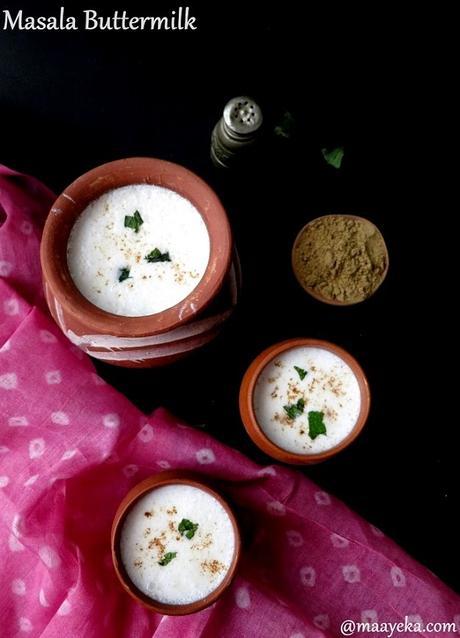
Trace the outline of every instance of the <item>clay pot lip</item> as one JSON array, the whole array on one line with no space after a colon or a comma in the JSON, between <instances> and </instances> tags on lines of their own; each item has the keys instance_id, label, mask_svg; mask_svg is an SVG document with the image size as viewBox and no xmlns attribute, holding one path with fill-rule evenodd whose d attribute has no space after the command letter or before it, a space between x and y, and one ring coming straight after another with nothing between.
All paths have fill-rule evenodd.
<instances>
[{"instance_id":1,"label":"clay pot lip","mask_svg":"<svg viewBox=\"0 0 460 638\"><path fill-rule=\"evenodd\" d=\"M214 603L230 586L236 571L239 562L241 551L241 538L238 524L232 510L226 500L217 492L206 483L202 482L201 477L194 472L181 470L166 470L147 478L133 487L122 500L116 511L111 530L111 550L113 564L117 575L123 587L135 600L154 612L166 615L185 615L194 613L202 610ZM136 502L150 490L172 484L192 486L205 491L216 499L223 507L230 519L233 528L235 540L235 547L233 559L225 577L219 586L203 599L183 605L175 605L158 602L150 598L140 591L132 582L127 575L120 557L119 546L119 539L123 523L127 514Z\"/></svg>"},{"instance_id":2,"label":"clay pot lip","mask_svg":"<svg viewBox=\"0 0 460 638\"><path fill-rule=\"evenodd\" d=\"M164 160L146 157L132 157L109 162L96 167L81 175L64 190L54 203L47 218L42 237L40 255L44 281L59 304L64 307L67 316L75 317L78 323L83 323L88 331L95 334L115 334L120 337L138 337L159 334L181 326L203 311L220 291L231 264L233 248L233 240L230 225L224 207L211 187L197 175L183 166ZM74 222L83 209L103 193L130 184L155 184L175 191L193 203L202 216L207 228L210 240L210 256L205 273L193 291L176 305L161 312L145 316L133 317L118 315L100 309L84 297L77 288L70 275L66 259L68 237Z\"/></svg>"},{"instance_id":3,"label":"clay pot lip","mask_svg":"<svg viewBox=\"0 0 460 638\"><path fill-rule=\"evenodd\" d=\"M324 340L308 338L293 338L275 344L262 351L252 362L243 377L240 388L239 399L240 414L245 428L252 441L264 452L276 460L291 464L304 465L314 464L329 459L350 445L358 436L366 423L370 410L371 398L369 386L365 373L356 359L340 346ZM346 438L334 447L321 453L311 454L299 454L287 451L277 445L270 440L260 427L256 418L253 403L254 389L259 376L268 363L285 351L302 346L322 348L329 351L343 359L352 370L358 382L361 394L361 406L357 421L353 429Z\"/></svg>"},{"instance_id":4,"label":"clay pot lip","mask_svg":"<svg viewBox=\"0 0 460 638\"><path fill-rule=\"evenodd\" d=\"M328 305L337 306L351 306L363 303L373 296L384 282L387 276L389 268L389 252L384 238L382 233L375 223L368 219L359 215L335 213L322 215L311 220L304 225L297 234L292 247L291 256L291 265L296 279L304 291L308 293L313 298ZM354 301L340 301L326 298L311 288L304 285L299 278L294 267L294 255L302 235L307 227L321 219L331 218L329 217L338 217L358 220L367 222L373 226L381 238L384 246L386 262L385 269L378 284L368 297Z\"/></svg>"}]
</instances>

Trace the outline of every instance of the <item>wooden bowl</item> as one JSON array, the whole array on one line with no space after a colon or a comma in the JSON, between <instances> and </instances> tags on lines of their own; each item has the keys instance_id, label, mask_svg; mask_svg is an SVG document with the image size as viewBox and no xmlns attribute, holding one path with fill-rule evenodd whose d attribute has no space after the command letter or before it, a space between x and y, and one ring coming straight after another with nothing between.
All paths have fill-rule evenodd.
<instances>
[{"instance_id":1,"label":"wooden bowl","mask_svg":"<svg viewBox=\"0 0 460 638\"><path fill-rule=\"evenodd\" d=\"M211 340L233 308L237 285L237 263L233 259L232 236L227 216L217 196L205 182L184 167L162 160L150 158L130 158L104 164L84 174L71 184L58 198L51 209L44 228L41 246L41 260L46 298L51 313L63 332L72 342L90 355L116 365L135 367L146 367L168 363ZM74 222L87 205L107 191L131 184L156 184L175 191L190 201L202 216L208 230L210 241L210 256L206 271L194 290L178 304L161 312L142 317L124 317L107 312L94 305L81 294L71 278L67 263L67 243ZM219 297L224 310L216 314L207 312ZM234 288L229 296L227 283Z\"/></svg>"},{"instance_id":2,"label":"wooden bowl","mask_svg":"<svg viewBox=\"0 0 460 638\"><path fill-rule=\"evenodd\" d=\"M387 275L389 266L389 256L387 247L383 236L378 228L369 220L360 216L345 214L331 214L318 217L310 221L304 225L297 235L292 248L291 257L292 268L297 281L308 294L315 299L324 303L335 306L349 306L364 302L372 296L380 287L384 281ZM331 217L336 217L351 219L360 220L372 225L375 230L378 234L382 242L385 253L385 268L382 274L379 282L373 290L370 295L361 299L349 301L341 301L328 298L322 295L314 289L305 285L299 277L294 266L295 254L299 243L305 230L312 224L321 219L325 219Z\"/></svg>"},{"instance_id":3,"label":"wooden bowl","mask_svg":"<svg viewBox=\"0 0 460 638\"><path fill-rule=\"evenodd\" d=\"M123 587L135 600L154 612L167 615L184 615L198 612L214 603L230 585L235 574L240 557L241 547L241 538L235 517L230 507L221 495L205 484L192 472L168 470L149 477L132 488L121 502L116 512L112 526L111 535L111 548L114 567L117 575ZM120 556L120 538L122 529L126 516L137 501L149 491L167 485L185 485L195 487L208 493L218 501L227 513L233 528L235 539L235 548L232 562L225 577L218 587L203 599L191 603L180 605L175 605L158 602L147 596L134 585L127 574Z\"/></svg>"},{"instance_id":4,"label":"wooden bowl","mask_svg":"<svg viewBox=\"0 0 460 638\"><path fill-rule=\"evenodd\" d=\"M327 341L305 338L294 338L273 345L265 350L256 357L249 367L244 376L240 387L239 400L240 413L245 429L254 443L269 456L284 463L302 465L315 464L331 457L348 447L357 437L366 423L370 408L370 391L366 377L360 365L350 354L340 347ZM259 426L255 414L253 402L254 391L258 378L268 363L285 351L298 347L312 347L325 349L339 357L351 368L357 380L361 395L361 403L360 412L353 430L336 446L326 451L314 454L297 454L283 449L271 441Z\"/></svg>"}]
</instances>

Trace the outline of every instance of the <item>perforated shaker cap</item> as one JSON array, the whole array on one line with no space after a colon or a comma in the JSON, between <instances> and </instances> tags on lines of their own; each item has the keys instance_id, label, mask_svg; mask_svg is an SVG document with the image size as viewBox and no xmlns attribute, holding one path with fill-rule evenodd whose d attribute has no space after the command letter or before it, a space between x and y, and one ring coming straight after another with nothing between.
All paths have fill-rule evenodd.
<instances>
[{"instance_id":1,"label":"perforated shaker cap","mask_svg":"<svg viewBox=\"0 0 460 638\"><path fill-rule=\"evenodd\" d=\"M225 125L233 132L239 136L253 135L259 129L262 124L263 118L261 109L258 105L252 98L245 96L239 96L231 99L224 108L223 117Z\"/></svg>"}]
</instances>

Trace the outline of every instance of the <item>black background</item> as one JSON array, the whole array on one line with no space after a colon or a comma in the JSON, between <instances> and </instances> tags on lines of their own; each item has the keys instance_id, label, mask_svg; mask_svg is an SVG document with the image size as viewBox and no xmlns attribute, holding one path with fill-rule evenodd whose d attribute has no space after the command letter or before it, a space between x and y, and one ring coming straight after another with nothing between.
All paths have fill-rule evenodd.
<instances>
[{"instance_id":1,"label":"black background","mask_svg":"<svg viewBox=\"0 0 460 638\"><path fill-rule=\"evenodd\" d=\"M325 464L300 470L383 530L453 587L458 587L458 530L454 518L457 508L448 450L454 451L452 413L443 391L436 324L427 319L434 291L424 284L423 269L437 244L413 203L413 172L423 159L414 160L410 137L414 115L413 100L418 53L409 47L405 54L400 46L410 28L398 14L373 3L373 12L351 12L350 6L321 3L322 11L313 3L301 12L297 2L286 1L273 7L263 2L242 3L214 2L212 10L197 2L188 3L199 22L198 32L110 33L0 32L0 162L37 176L58 192L83 172L105 161L140 154L168 159L189 167L210 183L221 198L229 214L242 261L244 284L242 300L236 314L217 341L183 362L161 370L131 371L96 363L101 375L148 413L159 404L261 462L270 462L248 439L238 416L237 397L241 377L254 356L275 341L296 336L323 338L338 343L354 354L367 372L373 397L372 414L360 438L347 450ZM365 215L380 226L390 250L390 272L384 285L371 300L351 308L328 307L309 298L296 283L290 269L290 250L297 231L309 219L327 212L347 212ZM262 105L266 119L263 149L249 168L224 172L213 167L209 159L210 132L228 98L249 93ZM79 15L83 8L95 8L107 14L126 7L131 15L161 15L174 5L152 1L110 5L63 2L69 14ZM285 108L295 116L296 134L289 142L275 138L271 131ZM10 2L7 7L40 16L55 12L61 2ZM322 160L320 149L329 145L346 147L342 170L336 171ZM440 316L448 310L436 300Z\"/></svg>"}]
</instances>

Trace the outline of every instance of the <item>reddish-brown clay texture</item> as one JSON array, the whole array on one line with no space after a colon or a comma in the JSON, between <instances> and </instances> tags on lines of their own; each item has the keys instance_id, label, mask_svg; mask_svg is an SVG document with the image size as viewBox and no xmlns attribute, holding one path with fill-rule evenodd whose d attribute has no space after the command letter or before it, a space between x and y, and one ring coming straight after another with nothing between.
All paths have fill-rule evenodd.
<instances>
[{"instance_id":1,"label":"reddish-brown clay texture","mask_svg":"<svg viewBox=\"0 0 460 638\"><path fill-rule=\"evenodd\" d=\"M301 465L314 464L326 460L344 449L354 441L361 431L367 420L370 408L370 391L366 377L360 365L350 354L338 346L327 341L305 338L295 338L278 343L268 348L258 355L249 367L244 376L240 387L239 402L240 414L247 433L256 445L269 456L285 463ZM268 363L283 352L296 347L316 347L325 349L335 354L344 360L353 371L359 384L361 396L361 406L357 421L351 433L338 445L331 449L321 453L306 455L298 454L287 451L274 444L265 434L259 426L256 419L253 404L253 398L255 385L260 374Z\"/></svg>"},{"instance_id":2,"label":"reddish-brown clay texture","mask_svg":"<svg viewBox=\"0 0 460 638\"><path fill-rule=\"evenodd\" d=\"M54 318L68 338L88 353L115 365L143 367L168 363L211 340L233 305L225 283L231 284L230 278L235 279L235 263L231 274L232 258L232 238L227 216L217 196L203 180L182 166L154 158L130 158L104 164L79 177L58 197L51 210L45 225L41 247L41 259L46 299ZM204 219L210 236L210 259L204 276L189 296L178 304L160 313L142 317L126 317L114 315L96 307L79 292L70 275L67 264L67 244L69 235L75 220L88 204L108 190L136 183L155 184L174 190L193 203ZM222 314L209 316L208 307L217 300L227 307ZM203 326L196 321L202 319L209 319Z\"/></svg>"},{"instance_id":3,"label":"reddish-brown clay texture","mask_svg":"<svg viewBox=\"0 0 460 638\"><path fill-rule=\"evenodd\" d=\"M198 476L192 472L170 470L159 473L144 480L132 488L121 502L116 512L112 526L111 535L111 548L114 567L117 575L124 589L137 601L152 611L162 614L171 615L184 615L198 612L214 603L230 585L237 569L241 550L241 539L239 529L234 515L230 507L220 494L206 484L202 482ZM182 605L176 605L166 604L155 601L144 594L132 583L127 574L120 557L120 548L119 544L122 527L126 516L138 499L153 489L172 484L187 485L204 490L217 499L229 516L235 535L235 550L233 559L229 569L222 583L206 597L193 603Z\"/></svg>"}]
</instances>

